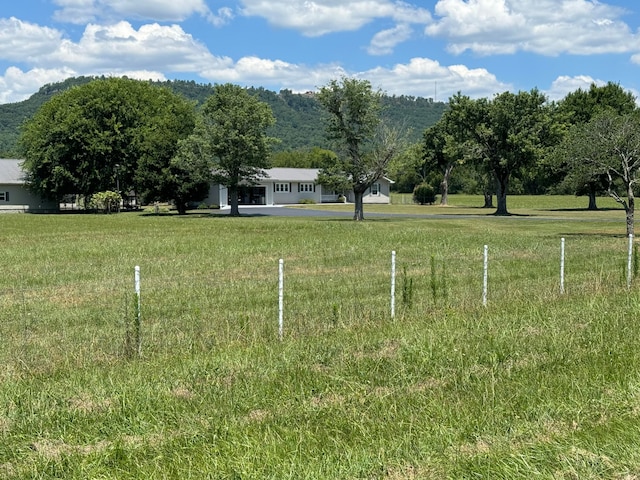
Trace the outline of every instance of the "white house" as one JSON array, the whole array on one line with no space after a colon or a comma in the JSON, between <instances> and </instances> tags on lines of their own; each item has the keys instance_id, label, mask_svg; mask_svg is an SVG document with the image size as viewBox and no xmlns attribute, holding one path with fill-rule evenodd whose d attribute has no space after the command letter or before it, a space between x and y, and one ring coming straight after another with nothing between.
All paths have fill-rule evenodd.
<instances>
[{"instance_id":1,"label":"white house","mask_svg":"<svg viewBox=\"0 0 640 480\"><path fill-rule=\"evenodd\" d=\"M59 206L56 202L45 199L27 189L25 185L24 172L21 166L22 160L14 159L0 159L0 212L49 212L58 210Z\"/></svg>"},{"instance_id":2,"label":"white house","mask_svg":"<svg viewBox=\"0 0 640 480\"><path fill-rule=\"evenodd\" d=\"M272 205L297 204L307 200L316 203L330 203L337 202L340 192L330 191L316 182L320 169L290 168L272 168L265 171L267 176L261 179L254 185L241 187L239 194L239 205ZM363 198L363 203L374 204L390 204L390 185L394 182L384 176L369 189L368 189ZM226 187L218 184L211 184L209 195L205 202L218 205L224 207L229 205L228 191ZM346 199L349 203L354 201L354 192L346 192Z\"/></svg>"}]
</instances>

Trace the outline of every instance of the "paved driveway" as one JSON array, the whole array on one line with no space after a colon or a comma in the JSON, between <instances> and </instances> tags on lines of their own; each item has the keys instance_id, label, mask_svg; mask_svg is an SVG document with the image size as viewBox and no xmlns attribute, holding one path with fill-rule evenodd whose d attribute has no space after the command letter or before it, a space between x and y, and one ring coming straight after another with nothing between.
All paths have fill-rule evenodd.
<instances>
[{"instance_id":1,"label":"paved driveway","mask_svg":"<svg viewBox=\"0 0 640 480\"><path fill-rule=\"evenodd\" d=\"M306 208L298 208L279 206L240 206L239 209L241 215L254 216L273 216L306 217L353 217L353 211L345 212L321 210L317 210ZM222 212L229 210L227 208L221 210Z\"/></svg>"}]
</instances>

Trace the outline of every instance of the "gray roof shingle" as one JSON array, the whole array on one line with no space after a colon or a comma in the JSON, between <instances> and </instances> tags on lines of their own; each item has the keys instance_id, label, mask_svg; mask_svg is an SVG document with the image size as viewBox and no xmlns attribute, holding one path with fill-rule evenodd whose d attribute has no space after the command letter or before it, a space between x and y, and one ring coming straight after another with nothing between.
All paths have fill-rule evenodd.
<instances>
[{"instance_id":1,"label":"gray roof shingle","mask_svg":"<svg viewBox=\"0 0 640 480\"><path fill-rule=\"evenodd\" d=\"M11 185L21 185L25 183L24 172L21 166L23 160L17 159L0 159L0 184Z\"/></svg>"}]
</instances>

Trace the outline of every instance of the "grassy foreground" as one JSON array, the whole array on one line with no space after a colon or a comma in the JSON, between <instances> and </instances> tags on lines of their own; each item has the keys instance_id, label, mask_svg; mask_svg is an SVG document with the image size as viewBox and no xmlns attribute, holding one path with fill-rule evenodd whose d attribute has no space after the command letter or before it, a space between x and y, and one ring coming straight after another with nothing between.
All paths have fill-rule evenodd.
<instances>
[{"instance_id":1,"label":"grassy foreground","mask_svg":"<svg viewBox=\"0 0 640 480\"><path fill-rule=\"evenodd\" d=\"M342 218L235 218L197 214L185 216L3 215L0 220L4 236L0 272L0 478L180 478L247 478L378 479L469 478L640 479L640 296L638 283L626 289L624 213L613 209L590 218L579 213L561 220L529 217L375 218L358 224ZM142 358L125 357L125 329L133 315L133 266L142 270ZM285 260L284 341L278 341L278 261ZM390 251L397 251L396 318L390 319ZM482 250L490 246L488 306L482 307ZM566 238L566 294L559 294L560 238Z\"/></svg>"}]
</instances>

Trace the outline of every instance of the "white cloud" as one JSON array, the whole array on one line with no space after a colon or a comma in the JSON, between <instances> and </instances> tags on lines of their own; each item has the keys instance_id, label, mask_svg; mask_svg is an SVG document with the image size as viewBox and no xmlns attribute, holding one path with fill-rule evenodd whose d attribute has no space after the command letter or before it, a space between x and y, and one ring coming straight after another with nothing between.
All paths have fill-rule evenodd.
<instances>
[{"instance_id":1,"label":"white cloud","mask_svg":"<svg viewBox=\"0 0 640 480\"><path fill-rule=\"evenodd\" d=\"M391 95L409 95L425 97L435 97L440 101L445 101L459 91L475 98L488 96L508 90L510 86L497 80L495 76L484 69L470 69L462 65L441 66L437 61L425 58L414 58L407 64L398 64L391 68L380 67L360 72L348 72L338 64L309 66L292 64L277 60L267 60L254 57L246 57L217 69L209 69L201 74L204 78L215 83L233 82L248 86L261 86L277 91L284 88L299 92L316 90L333 79L338 79L344 76L361 78L369 80L375 88L379 88Z\"/></svg>"},{"instance_id":2,"label":"white cloud","mask_svg":"<svg viewBox=\"0 0 640 480\"><path fill-rule=\"evenodd\" d=\"M196 41L179 26L163 26L156 24L146 24L136 30L127 22L123 21L113 25L105 26L88 24L81 39L77 43L67 39L63 40L58 49L39 58L39 64L50 67L61 64L67 65L78 71L105 71L114 72L136 70L159 72L177 72L198 70L218 61L205 46Z\"/></svg>"},{"instance_id":3,"label":"white cloud","mask_svg":"<svg viewBox=\"0 0 640 480\"><path fill-rule=\"evenodd\" d=\"M52 83L64 80L77 74L76 72L68 68L52 69L44 69L36 68L26 72L16 67L9 67L0 78L0 103L10 103L25 100L47 83Z\"/></svg>"},{"instance_id":4,"label":"white cloud","mask_svg":"<svg viewBox=\"0 0 640 480\"><path fill-rule=\"evenodd\" d=\"M395 46L408 40L411 36L413 31L409 25L401 24L393 28L379 32L373 37L367 50L370 55L386 55L392 53Z\"/></svg>"},{"instance_id":5,"label":"white cloud","mask_svg":"<svg viewBox=\"0 0 640 480\"><path fill-rule=\"evenodd\" d=\"M62 34L57 30L22 21L13 17L6 19L0 19L0 59L22 62L29 62L33 57L50 54L59 46L62 40Z\"/></svg>"},{"instance_id":6,"label":"white cloud","mask_svg":"<svg viewBox=\"0 0 640 480\"><path fill-rule=\"evenodd\" d=\"M134 19L151 20L160 22L173 21L182 21L197 13L208 19L215 25L222 25L232 18L232 10L227 7L222 7L215 14L211 11L204 0L70 0L53 0L60 9L55 12L54 16L59 21L80 24L84 24L102 19Z\"/></svg>"},{"instance_id":7,"label":"white cloud","mask_svg":"<svg viewBox=\"0 0 640 480\"><path fill-rule=\"evenodd\" d=\"M579 89L588 90L592 84L599 86L603 86L607 84L607 81L599 79L595 79L587 75L579 75L577 76L559 76L553 81L550 87L545 93L550 100L558 101L564 98L566 95ZM626 88L621 84L621 88L632 93L636 99L636 103L640 105L640 98L638 90Z\"/></svg>"},{"instance_id":8,"label":"white cloud","mask_svg":"<svg viewBox=\"0 0 640 480\"><path fill-rule=\"evenodd\" d=\"M279 60L270 60L251 56L242 58L235 62L217 65L200 72L201 77L215 83L223 83L228 82L241 84L247 86L261 86L278 91L284 88L297 92L309 91L327 83L331 78L339 78L347 74L339 65L318 65L311 68L304 65L294 64Z\"/></svg>"},{"instance_id":9,"label":"white cloud","mask_svg":"<svg viewBox=\"0 0 640 480\"><path fill-rule=\"evenodd\" d=\"M631 31L628 25L621 20L623 9L595 1L583 0L540 0L536 2L525 0L439 0L435 7L436 21L426 27L425 31L428 35L445 38L449 41L449 50L456 54L469 50L482 55L511 53L526 51L549 56L565 53L585 55L589 54L630 52L640 50L640 37Z\"/></svg>"},{"instance_id":10,"label":"white cloud","mask_svg":"<svg viewBox=\"0 0 640 480\"><path fill-rule=\"evenodd\" d=\"M58 21L79 24L83 24L95 20L100 11L99 6L97 5L95 0L53 0L53 3L62 9L55 11L54 18Z\"/></svg>"},{"instance_id":11,"label":"white cloud","mask_svg":"<svg viewBox=\"0 0 640 480\"><path fill-rule=\"evenodd\" d=\"M402 2L394 2L386 0L249 0L242 0L243 7L242 11L244 15L262 17L274 26L298 30L307 36L319 36L334 32L356 30L376 19L385 18L401 23L429 23L431 16L427 10Z\"/></svg>"},{"instance_id":12,"label":"white cloud","mask_svg":"<svg viewBox=\"0 0 640 480\"><path fill-rule=\"evenodd\" d=\"M470 69L463 65L442 66L438 61L426 58L412 58L408 64L398 64L390 69L379 67L359 74L362 78L366 78L389 94L406 95L425 97L434 97L439 101L446 101L459 91L474 98L487 97L509 90L511 86L499 81L495 76L485 69Z\"/></svg>"}]
</instances>

